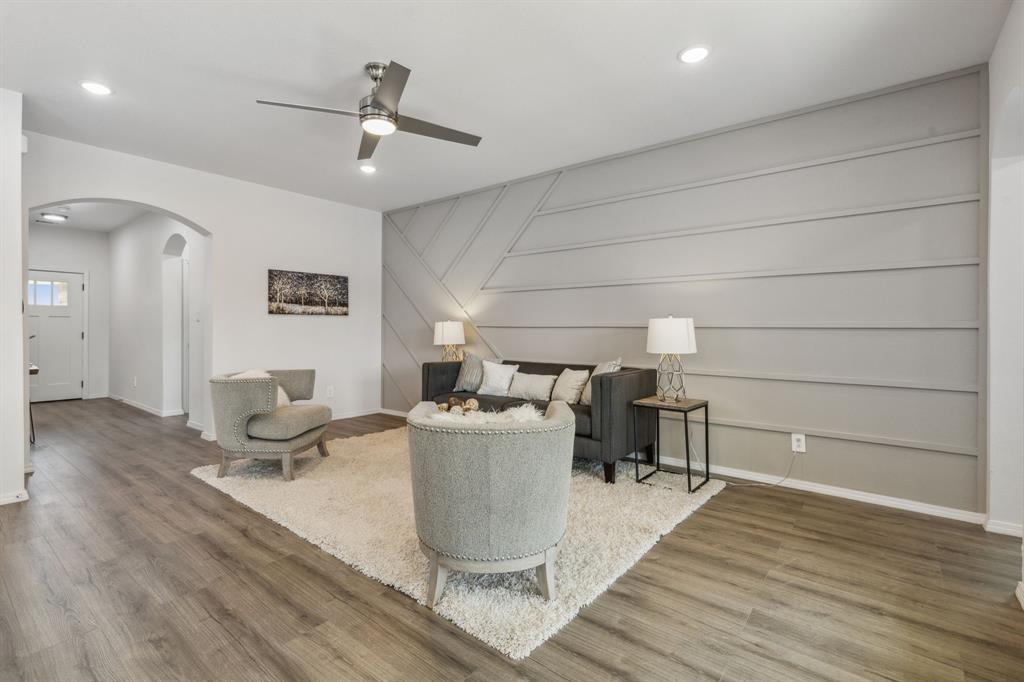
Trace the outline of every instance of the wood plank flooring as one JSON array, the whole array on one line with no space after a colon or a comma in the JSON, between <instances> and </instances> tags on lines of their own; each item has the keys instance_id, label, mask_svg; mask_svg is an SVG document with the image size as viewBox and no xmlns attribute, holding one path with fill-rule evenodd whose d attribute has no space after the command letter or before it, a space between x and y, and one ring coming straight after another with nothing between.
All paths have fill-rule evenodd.
<instances>
[{"instance_id":1,"label":"wood plank flooring","mask_svg":"<svg viewBox=\"0 0 1024 682\"><path fill-rule=\"evenodd\" d=\"M667 537L563 630L521 662L510 661L397 592L366 577L189 475L190 468L219 461L218 450L177 418L160 419L108 399L42 404L34 407L38 436L28 503L0 507L0 680L154 679L225 680L291 679L598 680L618 678L685 680L1024 680L1024 615L1013 596L1021 565L1020 540L985 533L980 527L783 489L730 486ZM400 426L402 419L378 415L333 422L331 435L347 437Z\"/></svg>"}]
</instances>

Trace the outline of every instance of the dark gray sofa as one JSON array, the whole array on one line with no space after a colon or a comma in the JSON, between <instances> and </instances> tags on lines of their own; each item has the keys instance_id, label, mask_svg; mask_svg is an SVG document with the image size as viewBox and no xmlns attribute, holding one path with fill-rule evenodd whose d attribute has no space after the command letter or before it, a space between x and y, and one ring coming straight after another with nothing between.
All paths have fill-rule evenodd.
<instances>
[{"instance_id":1,"label":"dark gray sofa","mask_svg":"<svg viewBox=\"0 0 1024 682\"><path fill-rule=\"evenodd\" d=\"M574 456L603 462L606 483L615 483L615 461L632 454L634 449L632 400L656 394L656 373L654 369L624 367L618 372L594 376L592 388L592 405L569 405L576 417L574 448ZM549 402L500 396L490 396L453 391L461 366L461 362L429 362L422 365L422 400L445 404L452 396L462 399L476 398L483 410L500 410L529 402L545 410ZM518 364L520 372L532 374L559 375L564 368L593 370L595 366L508 360L504 364ZM651 458L655 436L655 410L640 410L637 446Z\"/></svg>"}]
</instances>

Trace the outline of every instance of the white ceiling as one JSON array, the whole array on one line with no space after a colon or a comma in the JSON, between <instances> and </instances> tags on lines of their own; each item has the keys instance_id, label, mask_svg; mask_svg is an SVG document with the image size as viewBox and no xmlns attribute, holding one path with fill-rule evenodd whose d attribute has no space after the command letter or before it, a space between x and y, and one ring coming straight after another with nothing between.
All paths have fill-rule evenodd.
<instances>
[{"instance_id":1,"label":"white ceiling","mask_svg":"<svg viewBox=\"0 0 1024 682\"><path fill-rule=\"evenodd\" d=\"M37 226L42 226L47 223L37 222L37 218L43 213L62 213L69 216L69 221L55 225L72 228L108 232L123 226L149 212L147 208L138 205L110 202L76 202L39 209L31 209L29 215L30 225Z\"/></svg>"},{"instance_id":2,"label":"white ceiling","mask_svg":"<svg viewBox=\"0 0 1024 682\"><path fill-rule=\"evenodd\" d=\"M0 85L26 94L25 127L31 130L366 207L392 208L987 61L1008 9L1010 0L735 0L731 2L277 2L0 2ZM413 70L400 107L405 113L483 136L478 149L404 134L383 139L375 156L377 175L362 175L355 159L360 132L355 119L255 105L256 97L353 109L370 86L361 69L366 60L397 60ZM678 63L677 51L696 42L712 46L711 56L698 66ZM116 95L98 99L77 87L86 78L113 86Z\"/></svg>"}]
</instances>

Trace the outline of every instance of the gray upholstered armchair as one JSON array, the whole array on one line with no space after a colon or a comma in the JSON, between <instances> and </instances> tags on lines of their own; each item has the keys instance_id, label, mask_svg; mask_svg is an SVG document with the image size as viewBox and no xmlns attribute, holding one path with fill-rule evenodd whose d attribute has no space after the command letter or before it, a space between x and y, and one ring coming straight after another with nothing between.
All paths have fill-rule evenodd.
<instances>
[{"instance_id":1,"label":"gray upholstered armchair","mask_svg":"<svg viewBox=\"0 0 1024 682\"><path fill-rule=\"evenodd\" d=\"M231 458L281 459L284 480L293 480L292 463L293 455L316 446L323 457L328 455L325 442L325 432L332 415L329 407L316 404L300 404L277 407L278 386L282 387L292 400L308 400L312 398L315 379L315 370L268 370L270 378L234 378L230 374L215 376L210 380L217 441L222 450L222 461L217 477L226 475Z\"/></svg>"},{"instance_id":2,"label":"gray upholstered armchair","mask_svg":"<svg viewBox=\"0 0 1024 682\"><path fill-rule=\"evenodd\" d=\"M430 561L427 606L433 609L445 585L449 570L479 573L502 573L536 568L540 591L547 600L555 598L555 559L557 547L566 530L572 461L575 417L566 402L550 402L543 421L461 424L428 418L438 408L432 401L420 402L407 417L415 520L421 548Z\"/></svg>"}]
</instances>

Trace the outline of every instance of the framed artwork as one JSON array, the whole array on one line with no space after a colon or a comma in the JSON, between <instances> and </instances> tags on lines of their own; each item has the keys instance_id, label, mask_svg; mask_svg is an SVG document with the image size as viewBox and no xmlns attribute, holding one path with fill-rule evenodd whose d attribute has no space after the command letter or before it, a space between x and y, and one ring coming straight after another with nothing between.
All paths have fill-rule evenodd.
<instances>
[{"instance_id":1,"label":"framed artwork","mask_svg":"<svg viewBox=\"0 0 1024 682\"><path fill-rule=\"evenodd\" d=\"M268 274L268 313L288 315L334 315L347 316L349 309L348 276L269 269Z\"/></svg>"}]
</instances>

